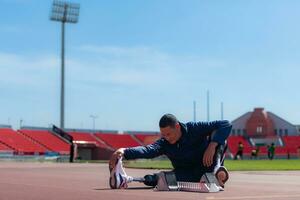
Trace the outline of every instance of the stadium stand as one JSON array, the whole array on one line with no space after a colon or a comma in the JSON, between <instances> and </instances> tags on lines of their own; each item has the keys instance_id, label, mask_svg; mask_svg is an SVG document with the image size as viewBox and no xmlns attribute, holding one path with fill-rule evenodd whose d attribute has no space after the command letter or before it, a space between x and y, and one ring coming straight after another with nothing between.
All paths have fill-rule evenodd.
<instances>
[{"instance_id":1,"label":"stadium stand","mask_svg":"<svg viewBox=\"0 0 300 200\"><path fill-rule=\"evenodd\" d=\"M73 131L67 131L73 138L74 143L77 145L77 159L94 160L105 160L110 159L111 156L115 149L111 147L90 132L84 132L80 130L75 130Z\"/></svg>"},{"instance_id":2,"label":"stadium stand","mask_svg":"<svg viewBox=\"0 0 300 200\"><path fill-rule=\"evenodd\" d=\"M66 134L73 138L74 143L76 147L76 151L78 159L93 160L105 160L109 159L113 152L117 149L123 147L132 147L151 144L160 138L160 134L156 132L130 131L120 134L116 131L109 131L100 130L95 133L91 130L81 129L72 129L66 130ZM52 132L48 128L36 127L23 127L20 130L16 131L9 127L0 127L0 152L2 156L9 154L18 156L27 155L38 155L45 156L49 154L55 153L55 155L68 156L70 153L70 144L64 139ZM231 135L228 139L228 150L225 154L232 159L237 152L239 141L244 145L244 152L245 158L250 158L252 150L259 146L259 159L263 158L267 158L268 150L266 145L278 140L267 140L270 138L249 138L247 139L243 136L237 136ZM281 136L275 146L275 157L280 158L294 158L300 156L300 136Z\"/></svg>"},{"instance_id":3,"label":"stadium stand","mask_svg":"<svg viewBox=\"0 0 300 200\"><path fill-rule=\"evenodd\" d=\"M48 151L56 152L62 155L64 155L69 154L70 150L70 144L69 144L57 136L47 130L36 130L22 129L18 131L25 136L32 139L46 148L47 148L47 152Z\"/></svg>"},{"instance_id":4,"label":"stadium stand","mask_svg":"<svg viewBox=\"0 0 300 200\"><path fill-rule=\"evenodd\" d=\"M266 146L261 146L259 147L259 151L258 155L263 155L263 156L267 155L268 150Z\"/></svg>"},{"instance_id":5,"label":"stadium stand","mask_svg":"<svg viewBox=\"0 0 300 200\"><path fill-rule=\"evenodd\" d=\"M154 142L160 138L160 135L156 134L148 135L150 134L134 134L134 135L142 144L146 145L154 143Z\"/></svg>"},{"instance_id":6,"label":"stadium stand","mask_svg":"<svg viewBox=\"0 0 300 200\"><path fill-rule=\"evenodd\" d=\"M7 128L2 128L4 129L0 129L0 141L7 146L13 149L13 151L14 149L16 154L26 154L30 155L35 154L33 155L41 154L39 155L46 153L44 152L48 151L45 147L41 145L19 133L18 133L11 129Z\"/></svg>"},{"instance_id":7,"label":"stadium stand","mask_svg":"<svg viewBox=\"0 0 300 200\"><path fill-rule=\"evenodd\" d=\"M275 149L275 155L282 156L286 156L288 153L288 148L286 147L282 147L278 146L280 147L277 146Z\"/></svg>"},{"instance_id":8,"label":"stadium stand","mask_svg":"<svg viewBox=\"0 0 300 200\"><path fill-rule=\"evenodd\" d=\"M275 149L275 156L286 156L288 152L288 148L286 147L276 146ZM262 156L266 156L268 153L268 147L266 146L261 146L259 149L259 155Z\"/></svg>"},{"instance_id":9,"label":"stadium stand","mask_svg":"<svg viewBox=\"0 0 300 200\"><path fill-rule=\"evenodd\" d=\"M299 152L297 152L300 146L300 136L282 136L282 137L284 143L287 148L288 153L292 154L296 154Z\"/></svg>"},{"instance_id":10,"label":"stadium stand","mask_svg":"<svg viewBox=\"0 0 300 200\"><path fill-rule=\"evenodd\" d=\"M78 142L78 143L82 142L83 143L91 143L96 145L97 146L104 148L110 148L110 146L106 145L105 142L102 141L98 138L93 135L93 134L85 132L68 132L73 138L73 140Z\"/></svg>"},{"instance_id":11,"label":"stadium stand","mask_svg":"<svg viewBox=\"0 0 300 200\"><path fill-rule=\"evenodd\" d=\"M13 149L4 144L0 142L0 151L13 151Z\"/></svg>"},{"instance_id":12,"label":"stadium stand","mask_svg":"<svg viewBox=\"0 0 300 200\"><path fill-rule=\"evenodd\" d=\"M99 138L99 139L103 141L108 145L115 149L121 148L124 147L133 147L141 145L131 137L133 136L126 134L111 134L99 133L95 133L95 136Z\"/></svg>"},{"instance_id":13,"label":"stadium stand","mask_svg":"<svg viewBox=\"0 0 300 200\"><path fill-rule=\"evenodd\" d=\"M243 150L244 155L250 155L252 150L253 149L255 148L251 146L246 139L243 138L245 137L239 136L229 136L228 141L228 148L231 153L232 153L232 157L233 156L237 153L239 141L240 143L241 141L244 147L244 152Z\"/></svg>"}]
</instances>

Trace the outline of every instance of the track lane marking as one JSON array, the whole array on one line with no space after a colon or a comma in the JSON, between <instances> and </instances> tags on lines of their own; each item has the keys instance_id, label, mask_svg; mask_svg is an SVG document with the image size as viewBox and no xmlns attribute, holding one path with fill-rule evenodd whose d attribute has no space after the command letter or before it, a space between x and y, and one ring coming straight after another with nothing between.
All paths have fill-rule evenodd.
<instances>
[{"instance_id":1,"label":"track lane marking","mask_svg":"<svg viewBox=\"0 0 300 200\"><path fill-rule=\"evenodd\" d=\"M231 199L229 200L242 199L263 199L280 198L285 198L300 197L300 194L296 194L298 195L268 195L252 196L242 196L226 197L213 197L215 196L210 197L206 197L207 200L224 200Z\"/></svg>"}]
</instances>

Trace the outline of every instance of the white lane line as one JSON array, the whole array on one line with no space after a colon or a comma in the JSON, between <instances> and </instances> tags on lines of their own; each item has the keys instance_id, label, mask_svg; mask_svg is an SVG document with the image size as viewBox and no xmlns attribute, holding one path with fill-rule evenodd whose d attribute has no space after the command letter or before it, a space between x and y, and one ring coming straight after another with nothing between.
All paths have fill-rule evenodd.
<instances>
[{"instance_id":1,"label":"white lane line","mask_svg":"<svg viewBox=\"0 0 300 200\"><path fill-rule=\"evenodd\" d=\"M239 196L223 197L216 197L212 196L210 197L206 197L207 200L224 200L231 199L229 200L242 199L267 199L278 198L282 199L283 198L287 198L300 197L300 194L296 194L298 195L268 195L252 196Z\"/></svg>"}]
</instances>

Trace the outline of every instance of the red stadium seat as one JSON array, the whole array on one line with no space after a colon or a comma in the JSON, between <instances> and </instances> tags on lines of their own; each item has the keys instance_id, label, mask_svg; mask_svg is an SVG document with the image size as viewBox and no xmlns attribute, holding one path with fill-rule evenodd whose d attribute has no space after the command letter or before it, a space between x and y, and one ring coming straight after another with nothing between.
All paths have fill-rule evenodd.
<instances>
[{"instance_id":1,"label":"red stadium seat","mask_svg":"<svg viewBox=\"0 0 300 200\"><path fill-rule=\"evenodd\" d=\"M60 153L61 154L69 154L70 150L70 144L69 144L65 141L52 133L46 130L38 130L20 129L19 132L30 138L31 138L47 148L48 150L46 151L51 151Z\"/></svg>"},{"instance_id":2,"label":"red stadium seat","mask_svg":"<svg viewBox=\"0 0 300 200\"><path fill-rule=\"evenodd\" d=\"M94 135L103 141L107 144L115 149L125 147L131 147L140 146L140 145L137 141L133 139L131 135L126 134L120 135L122 134L111 134L97 133Z\"/></svg>"},{"instance_id":3,"label":"red stadium seat","mask_svg":"<svg viewBox=\"0 0 300 200\"><path fill-rule=\"evenodd\" d=\"M13 151L13 149L4 144L0 142L0 152Z\"/></svg>"},{"instance_id":4,"label":"red stadium seat","mask_svg":"<svg viewBox=\"0 0 300 200\"><path fill-rule=\"evenodd\" d=\"M19 154L43 154L47 151L48 151L45 147L37 143L33 140L31 140L23 135L14 131L14 130L7 128L2 128L4 129L0 129L0 141L5 144L9 147L13 149Z\"/></svg>"},{"instance_id":5,"label":"red stadium seat","mask_svg":"<svg viewBox=\"0 0 300 200\"><path fill-rule=\"evenodd\" d=\"M153 135L145 134L135 134L135 137L145 145L151 144L155 142L157 140L161 138L161 136L157 134L156 135L152 134Z\"/></svg>"},{"instance_id":6,"label":"red stadium seat","mask_svg":"<svg viewBox=\"0 0 300 200\"><path fill-rule=\"evenodd\" d=\"M109 146L108 146L102 141L98 138L93 135L93 134L85 132L68 132L73 138L73 140L80 143L81 142L86 143L90 143L94 144L99 147L105 148L109 148Z\"/></svg>"},{"instance_id":7,"label":"red stadium seat","mask_svg":"<svg viewBox=\"0 0 300 200\"><path fill-rule=\"evenodd\" d=\"M241 136L229 136L228 141L227 139L228 145L228 147L230 151L233 155L233 156L237 153L238 149L238 146L239 142L243 142L242 143L244 147L243 153L246 155L251 155L252 148L253 149L255 148L251 146L246 139L245 139Z\"/></svg>"},{"instance_id":8,"label":"red stadium seat","mask_svg":"<svg viewBox=\"0 0 300 200\"><path fill-rule=\"evenodd\" d=\"M282 138L285 145L287 149L287 151L291 154L297 154L297 151L300 146L300 136L283 136Z\"/></svg>"}]
</instances>

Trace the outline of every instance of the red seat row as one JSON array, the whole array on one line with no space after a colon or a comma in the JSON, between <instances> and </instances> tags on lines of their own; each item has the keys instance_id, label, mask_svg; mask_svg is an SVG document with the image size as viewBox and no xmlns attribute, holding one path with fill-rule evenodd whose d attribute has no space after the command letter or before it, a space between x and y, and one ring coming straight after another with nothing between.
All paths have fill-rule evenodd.
<instances>
[{"instance_id":1,"label":"red seat row","mask_svg":"<svg viewBox=\"0 0 300 200\"><path fill-rule=\"evenodd\" d=\"M5 151L3 152L9 151L13 151L13 149L4 144L0 143L0 151Z\"/></svg>"},{"instance_id":2,"label":"red seat row","mask_svg":"<svg viewBox=\"0 0 300 200\"><path fill-rule=\"evenodd\" d=\"M290 154L297 154L300 149L300 136L283 136L282 138L285 146L287 147Z\"/></svg>"},{"instance_id":3,"label":"red seat row","mask_svg":"<svg viewBox=\"0 0 300 200\"><path fill-rule=\"evenodd\" d=\"M14 150L16 153L23 154L44 154L48 149L41 145L32 141L21 134L16 132L11 129L7 128L4 128L0 129L0 139L1 143L2 143Z\"/></svg>"},{"instance_id":4,"label":"red seat row","mask_svg":"<svg viewBox=\"0 0 300 200\"><path fill-rule=\"evenodd\" d=\"M18 131L15 131L9 128L0 128L0 151L12 151L27 154L42 154L48 151L53 151L62 154L69 154L70 144L58 136L55 135L47 130L36 130L22 129ZM106 149L115 149L123 147L132 147L151 144L160 138L160 134L147 134L143 133L125 134L99 133L77 132L73 131L68 133L73 137L74 141L85 143L90 143L95 145L98 147ZM284 147L275 147L275 154L278 155L296 154L300 149L300 136L283 136ZM251 151L254 149L244 137L240 136L230 136L228 139L228 147L230 152L235 155L238 149L239 141L244 145L244 155L251 155ZM260 147L259 154L266 155L268 149L264 146Z\"/></svg>"},{"instance_id":5,"label":"red seat row","mask_svg":"<svg viewBox=\"0 0 300 200\"><path fill-rule=\"evenodd\" d=\"M238 149L239 142L243 143L244 149L243 151L245 155L250 155L253 148L244 137L240 136L230 136L227 141L228 143L228 147L230 152L234 155L237 153Z\"/></svg>"},{"instance_id":6,"label":"red seat row","mask_svg":"<svg viewBox=\"0 0 300 200\"><path fill-rule=\"evenodd\" d=\"M67 132L74 138L72 139L78 143L82 143L80 142L86 143L90 143L94 144L99 147L103 148L107 148L108 146L102 141L94 135L90 133L86 132Z\"/></svg>"},{"instance_id":7,"label":"red seat row","mask_svg":"<svg viewBox=\"0 0 300 200\"><path fill-rule=\"evenodd\" d=\"M123 134L109 134L99 133L95 133L96 138L97 137L115 149L125 147L131 147L140 146L140 145L136 140L135 141L131 135Z\"/></svg>"},{"instance_id":8,"label":"red seat row","mask_svg":"<svg viewBox=\"0 0 300 200\"><path fill-rule=\"evenodd\" d=\"M147 134L135 134L135 136L142 144L146 145L154 143L156 140L160 139L161 136L157 134L145 135Z\"/></svg>"},{"instance_id":9,"label":"red seat row","mask_svg":"<svg viewBox=\"0 0 300 200\"><path fill-rule=\"evenodd\" d=\"M57 153L64 154L69 154L70 148L70 144L69 144L65 141L57 136L53 134L47 130L34 130L21 129L19 132L32 139L48 149L48 151L59 152Z\"/></svg>"}]
</instances>

